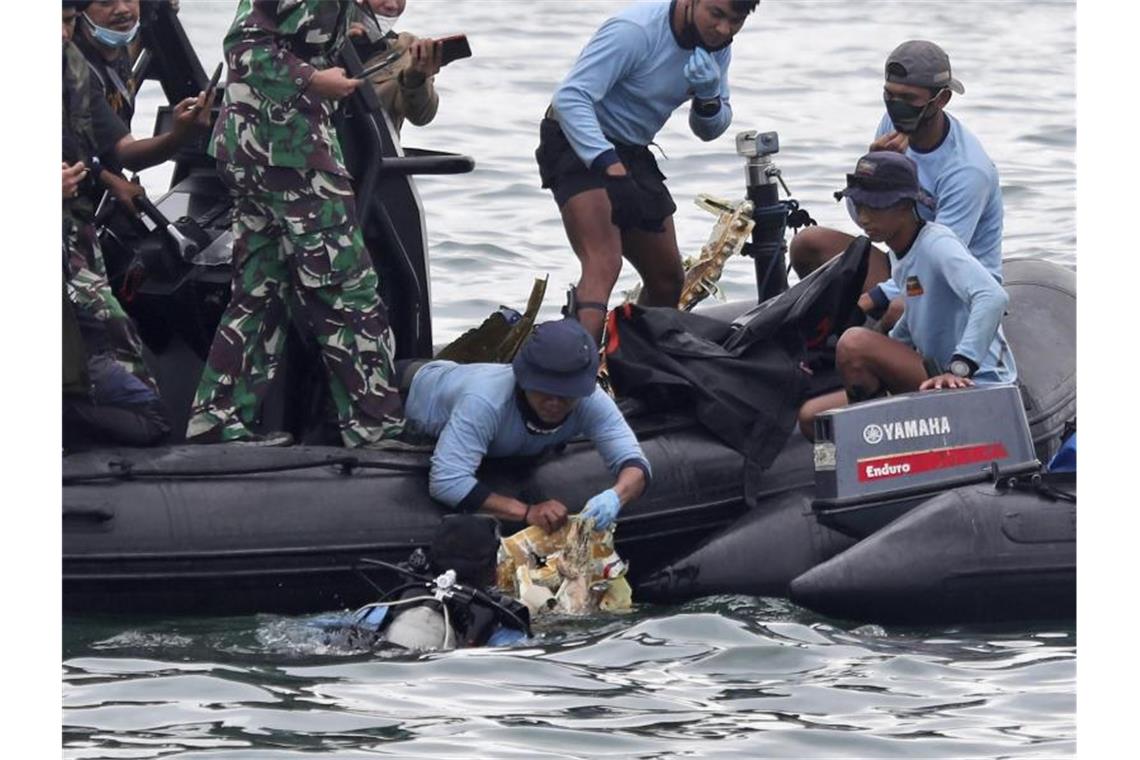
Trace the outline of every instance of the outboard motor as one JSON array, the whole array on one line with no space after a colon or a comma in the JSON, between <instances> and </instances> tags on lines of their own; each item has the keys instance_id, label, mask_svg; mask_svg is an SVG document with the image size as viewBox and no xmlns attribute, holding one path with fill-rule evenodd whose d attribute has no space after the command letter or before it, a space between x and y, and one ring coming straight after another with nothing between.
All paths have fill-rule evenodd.
<instances>
[{"instance_id":1,"label":"outboard motor","mask_svg":"<svg viewBox=\"0 0 1140 760\"><path fill-rule=\"evenodd\" d=\"M1000 385L954 390L917 392L866 402L820 414L815 421L815 476L817 497L812 504L819 522L856 538L864 538L937 493L963 485L1040 470L1019 391L1015 386Z\"/></svg>"}]
</instances>

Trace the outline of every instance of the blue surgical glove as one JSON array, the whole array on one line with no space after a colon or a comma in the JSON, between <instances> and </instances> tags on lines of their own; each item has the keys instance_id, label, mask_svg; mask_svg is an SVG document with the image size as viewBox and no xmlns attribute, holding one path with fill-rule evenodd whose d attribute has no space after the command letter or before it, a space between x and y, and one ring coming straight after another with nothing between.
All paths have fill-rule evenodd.
<instances>
[{"instance_id":1,"label":"blue surgical glove","mask_svg":"<svg viewBox=\"0 0 1140 760\"><path fill-rule=\"evenodd\" d=\"M613 523L621 507L619 496L614 489L608 489L590 498L580 515L581 518L593 518L595 530L605 530Z\"/></svg>"},{"instance_id":2,"label":"blue surgical glove","mask_svg":"<svg viewBox=\"0 0 1140 760\"><path fill-rule=\"evenodd\" d=\"M703 48L697 47L683 69L683 75L691 86L697 99L706 101L718 98L720 93L720 69L710 53Z\"/></svg>"}]
</instances>

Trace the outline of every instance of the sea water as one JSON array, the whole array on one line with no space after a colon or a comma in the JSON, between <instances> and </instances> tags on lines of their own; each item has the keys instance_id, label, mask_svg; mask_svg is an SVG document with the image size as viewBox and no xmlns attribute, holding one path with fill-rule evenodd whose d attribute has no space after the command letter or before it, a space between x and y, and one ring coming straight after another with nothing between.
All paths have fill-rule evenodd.
<instances>
[{"instance_id":1,"label":"sea water","mask_svg":"<svg viewBox=\"0 0 1140 760\"><path fill-rule=\"evenodd\" d=\"M236 758L349 757L1056 757L1074 753L1076 633L1073 623L1029 623L1002 627L886 628L829 620L781 601L724 595L677 606L640 606L631 614L549 622L525 645L508 649L378 656L329 639L315 617L192 619L64 619L63 754L70 758L232 757ZM734 44L730 78L735 121L725 136L706 144L689 134L683 108L661 132L659 161L677 203L676 227L682 253L697 253L714 218L692 204L698 192L735 200L743 196L743 165L732 139L741 130L779 131L781 150L774 158L793 194L820 224L855 230L845 211L831 196L870 141L882 113L882 65L887 52L904 39L929 38L944 45L966 90L948 108L979 137L1000 171L1005 208L1005 257L1041 257L1075 267L1075 4L1001 0L963 3L802 1L762 3ZM466 32L475 55L448 67L437 77L440 111L432 125L404 128L404 144L471 155L477 168L468 175L418 178L430 242L434 327L438 342L454 337L502 304L522 308L535 275L551 277L543 317L553 317L578 270L550 195L540 188L534 158L539 121L553 90L591 33L623 1L411 0L399 27L427 37ZM237 5L231 0L182 0L181 18L208 72L221 58L221 40ZM721 283L728 298L755 297L752 263L730 260ZM147 134L162 93L151 84L140 95L135 134ZM166 189L168 167L142 175L153 198ZM628 266L618 290L637 281Z\"/></svg>"}]
</instances>

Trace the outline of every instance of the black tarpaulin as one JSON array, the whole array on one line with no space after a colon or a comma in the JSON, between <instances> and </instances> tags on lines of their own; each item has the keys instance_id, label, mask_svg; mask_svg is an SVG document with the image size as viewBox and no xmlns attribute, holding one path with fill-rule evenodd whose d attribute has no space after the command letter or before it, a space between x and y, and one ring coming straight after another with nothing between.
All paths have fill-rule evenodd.
<instances>
[{"instance_id":1,"label":"black tarpaulin","mask_svg":"<svg viewBox=\"0 0 1140 760\"><path fill-rule=\"evenodd\" d=\"M827 348L828 338L863 318L856 305L866 274L869 241L861 236L842 254L782 294L760 304L730 324L698 314L663 308L626 304L610 313L606 354L611 383L619 395L637 398L654 409L692 408L699 422L709 431L746 456L750 467L766 468L783 447L811 382L800 364Z\"/></svg>"}]
</instances>

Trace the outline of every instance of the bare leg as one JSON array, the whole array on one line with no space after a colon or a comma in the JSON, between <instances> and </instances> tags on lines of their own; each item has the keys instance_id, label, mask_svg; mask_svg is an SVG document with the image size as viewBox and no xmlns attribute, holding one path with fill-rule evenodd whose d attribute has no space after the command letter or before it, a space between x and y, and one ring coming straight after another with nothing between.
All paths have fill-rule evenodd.
<instances>
[{"instance_id":1,"label":"bare leg","mask_svg":"<svg viewBox=\"0 0 1140 760\"><path fill-rule=\"evenodd\" d=\"M810 441L814 441L814 420L817 415L828 410L842 407L848 404L846 391L841 390L826 394L810 399L802 405L798 414L798 422L801 433Z\"/></svg>"},{"instance_id":2,"label":"bare leg","mask_svg":"<svg viewBox=\"0 0 1140 760\"><path fill-rule=\"evenodd\" d=\"M794 269L802 279L828 261L845 251L855 237L830 228L816 226L803 229L794 236L789 247L789 258ZM863 293L890 277L890 265L886 253L874 245L869 259L867 276L864 282Z\"/></svg>"},{"instance_id":3,"label":"bare leg","mask_svg":"<svg viewBox=\"0 0 1140 760\"><path fill-rule=\"evenodd\" d=\"M604 189L593 189L574 195L561 208L562 219L570 243L581 264L582 272L577 288L577 297L580 301L606 304L622 267L622 240L619 229L612 224L609 197ZM584 328L600 341L606 313L596 309L582 309L577 316Z\"/></svg>"},{"instance_id":4,"label":"bare leg","mask_svg":"<svg viewBox=\"0 0 1140 760\"><path fill-rule=\"evenodd\" d=\"M857 327L844 331L836 348L836 362L846 389L810 399L801 406L798 416L799 427L803 435L810 440L814 440L814 419L820 412L844 406L848 403L872 398L884 389L894 393L916 391L927 376L921 355L910 347L873 330Z\"/></svg>"},{"instance_id":5,"label":"bare leg","mask_svg":"<svg viewBox=\"0 0 1140 760\"><path fill-rule=\"evenodd\" d=\"M921 355L912 348L873 330L857 327L848 329L840 338L836 350L836 363L842 377L847 394L853 401L868 398L885 388L893 393L916 391L927 376Z\"/></svg>"},{"instance_id":6,"label":"bare leg","mask_svg":"<svg viewBox=\"0 0 1140 760\"><path fill-rule=\"evenodd\" d=\"M621 232L623 254L635 267L643 282L643 288L638 302L643 305L677 307L685 278L675 234L672 216L663 219L664 231L655 233L636 229Z\"/></svg>"}]
</instances>

